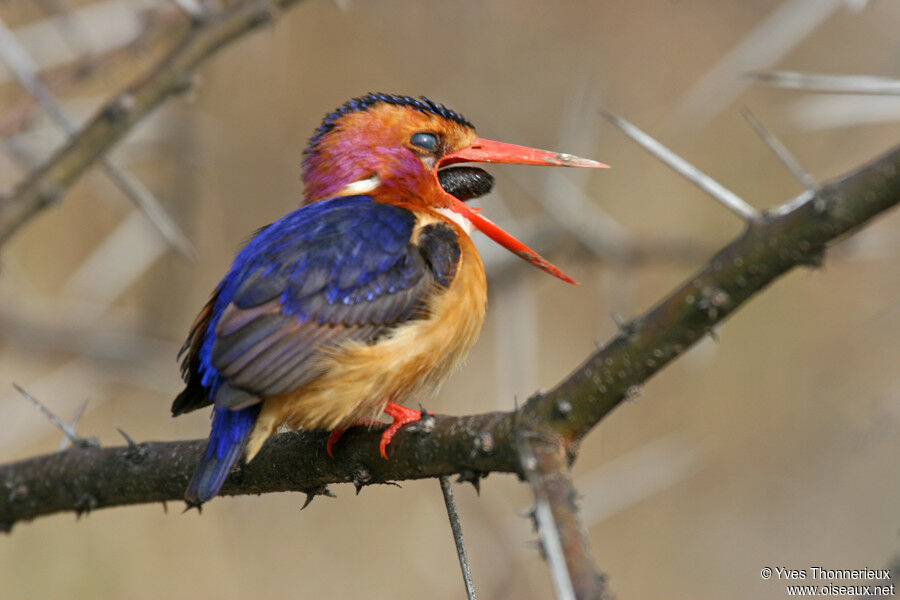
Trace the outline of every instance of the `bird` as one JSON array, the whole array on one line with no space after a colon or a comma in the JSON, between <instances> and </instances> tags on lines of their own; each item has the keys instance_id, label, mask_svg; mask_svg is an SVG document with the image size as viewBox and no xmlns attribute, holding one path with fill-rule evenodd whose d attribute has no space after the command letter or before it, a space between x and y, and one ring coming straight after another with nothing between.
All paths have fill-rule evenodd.
<instances>
[{"instance_id":1,"label":"bird","mask_svg":"<svg viewBox=\"0 0 900 600\"><path fill-rule=\"evenodd\" d=\"M299 208L257 231L240 251L193 324L179 356L185 387L172 403L173 416L213 405L209 441L184 495L189 507L198 507L219 493L232 467L242 455L248 463L280 426L331 431L326 447L329 455L345 429L359 424L372 425L383 412L393 420L380 437L379 452L387 460L387 446L400 427L419 420L423 413L403 406L403 402L432 395L461 362L478 337L486 313L486 274L470 235L476 230L540 269L572 285L574 280L464 202L490 191L494 180L482 169L458 163L495 163L602 168L608 165L583 158L478 138L471 122L457 112L422 96L371 93L351 99L326 116L311 138L303 156L304 199Z\"/></svg>"}]
</instances>

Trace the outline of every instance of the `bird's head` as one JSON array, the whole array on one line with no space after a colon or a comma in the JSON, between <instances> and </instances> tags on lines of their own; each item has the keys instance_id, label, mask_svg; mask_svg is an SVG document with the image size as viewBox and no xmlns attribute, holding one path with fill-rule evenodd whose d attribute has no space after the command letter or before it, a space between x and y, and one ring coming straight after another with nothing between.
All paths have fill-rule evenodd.
<instances>
[{"instance_id":1,"label":"bird's head","mask_svg":"<svg viewBox=\"0 0 900 600\"><path fill-rule=\"evenodd\" d=\"M569 155L476 138L474 126L460 114L424 98L373 93L349 101L333 112L327 115L311 139L305 154L303 173L307 203L343 195L368 194L378 201L404 206L412 210L429 210L455 222L468 232L477 229L530 263L567 282L574 283L568 276L488 219L442 187L439 179L449 181L457 163L496 163L605 168L602 163ZM481 174L489 190L491 177L479 169L468 168L468 173Z\"/></svg>"}]
</instances>

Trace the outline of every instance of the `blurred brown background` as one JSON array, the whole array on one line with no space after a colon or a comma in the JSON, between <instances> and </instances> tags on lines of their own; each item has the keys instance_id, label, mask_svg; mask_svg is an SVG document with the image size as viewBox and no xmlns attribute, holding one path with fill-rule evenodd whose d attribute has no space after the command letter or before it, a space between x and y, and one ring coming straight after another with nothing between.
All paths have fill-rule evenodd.
<instances>
[{"instance_id":1,"label":"blurred brown background","mask_svg":"<svg viewBox=\"0 0 900 600\"><path fill-rule=\"evenodd\" d=\"M427 408L454 415L502 408L560 380L615 329L610 312L633 316L646 309L741 230L739 221L602 121L595 109L602 105L630 119L758 207L772 207L801 190L739 115L748 106L820 180L836 176L895 144L900 136L900 97L797 93L754 84L741 73L770 69L897 76L900 71L900 4L895 0L609 0L602 2L431 2L310 0L279 16L276 25L238 41L205 64L193 93L171 101L134 131L113 156L153 191L197 247L193 265L177 256L98 169L3 248L0 293L0 462L56 450L62 436L10 387L16 381L67 420L88 400L78 432L118 446L120 427L137 440L199 438L209 431L206 413L171 419L168 406L180 387L175 356L193 318L248 233L299 205L299 162L307 139L326 111L367 90L426 95L465 114L485 137L585 155L612 164L613 170L588 174L513 167L492 168L497 192L479 203L510 230L527 236L583 285L572 288L492 251L489 321L467 364ZM795 271L749 304L719 330L720 343L706 340L653 380L636 400L616 410L586 440L574 473L597 561L620 598L783 598L784 584L760 579L761 567L883 568L900 547L900 302L900 215L896 211L830 252L824 269ZM339 499L319 499L301 514L302 494L216 499L199 515L157 505L99 511L78 521L69 513L18 526L0 541L0 598L462 598L464 594L437 481L365 488L357 498L350 485L332 486ZM0 0L0 16L37 60L66 110L79 121L149 65L186 24L176 6L168 2ZM547 598L553 593L527 520L515 515L530 504L530 491L508 475L486 479L479 498L469 486L455 488L481 598ZM0 189L10 189L33 162L47 156L63 137L34 110L7 70L0 67ZM629 243L651 251L647 261L623 265L613 250ZM96 68L73 71L73 59L93 55Z\"/></svg>"}]
</instances>

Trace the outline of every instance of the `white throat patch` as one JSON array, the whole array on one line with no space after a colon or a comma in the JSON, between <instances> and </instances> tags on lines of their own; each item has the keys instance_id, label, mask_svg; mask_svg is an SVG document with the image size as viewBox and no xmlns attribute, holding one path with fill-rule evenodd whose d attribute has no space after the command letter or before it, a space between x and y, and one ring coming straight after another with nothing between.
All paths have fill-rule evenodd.
<instances>
[{"instance_id":1,"label":"white throat patch","mask_svg":"<svg viewBox=\"0 0 900 600\"><path fill-rule=\"evenodd\" d=\"M380 180L377 175L372 175L370 177L353 182L347 185L338 192L335 196L345 196L363 194L371 192L379 186Z\"/></svg>"},{"instance_id":2,"label":"white throat patch","mask_svg":"<svg viewBox=\"0 0 900 600\"><path fill-rule=\"evenodd\" d=\"M474 229L474 226L470 220L464 216L448 208L437 208L436 211L459 225L468 236Z\"/></svg>"}]
</instances>

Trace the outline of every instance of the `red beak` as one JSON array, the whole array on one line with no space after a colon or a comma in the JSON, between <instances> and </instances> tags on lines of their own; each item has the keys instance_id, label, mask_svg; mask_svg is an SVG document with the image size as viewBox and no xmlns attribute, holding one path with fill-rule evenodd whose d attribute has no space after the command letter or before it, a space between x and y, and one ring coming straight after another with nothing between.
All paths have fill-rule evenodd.
<instances>
[{"instance_id":1,"label":"red beak","mask_svg":"<svg viewBox=\"0 0 900 600\"><path fill-rule=\"evenodd\" d=\"M552 152L480 138L476 138L471 145L452 154L444 156L440 161L439 167L462 162L500 163L548 166L584 167L593 168L610 168L606 164L572 155Z\"/></svg>"},{"instance_id":2,"label":"red beak","mask_svg":"<svg viewBox=\"0 0 900 600\"><path fill-rule=\"evenodd\" d=\"M609 168L605 164L567 154L557 153L516 145L476 138L470 146L443 157L437 164L437 168L463 162L499 163L597 168ZM525 260L552 275L568 283L577 285L577 283L552 264L494 223L448 193L449 203L448 208L468 220L479 230L493 240Z\"/></svg>"}]
</instances>

